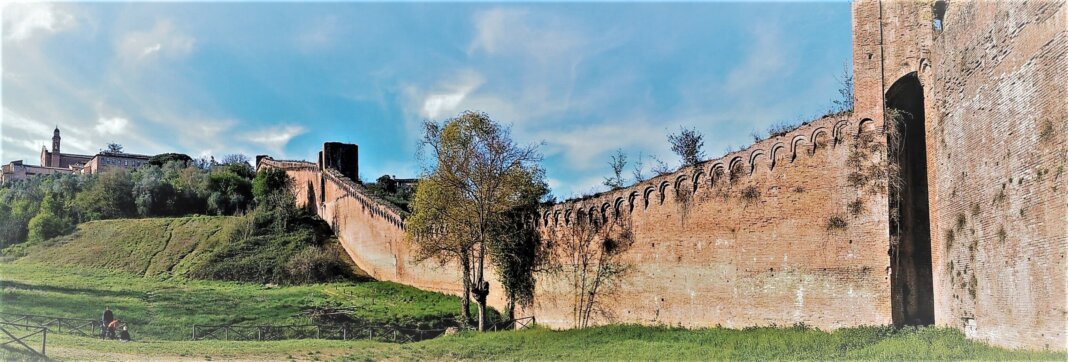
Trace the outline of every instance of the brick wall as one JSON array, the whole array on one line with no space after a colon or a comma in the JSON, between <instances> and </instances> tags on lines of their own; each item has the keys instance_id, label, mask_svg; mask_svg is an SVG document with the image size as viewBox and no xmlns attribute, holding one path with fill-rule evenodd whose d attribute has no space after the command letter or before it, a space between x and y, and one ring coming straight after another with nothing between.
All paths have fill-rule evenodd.
<instances>
[{"instance_id":1,"label":"brick wall","mask_svg":"<svg viewBox=\"0 0 1068 362\"><path fill-rule=\"evenodd\" d=\"M615 219L615 205L621 199L619 216L632 225L635 244L621 259L632 269L616 292L607 289L602 306L609 312L594 319L594 324L612 322L681 325L695 327L720 325L736 327L799 323L826 328L890 323L885 187L874 180L850 187L849 174L880 161L878 133L871 125L843 117L821 119L784 135L762 141L743 151L597 197L558 204L543 210L540 229L547 240L579 213L570 210L593 208ZM402 226L400 211L375 199L331 168L322 173L315 163L280 161L264 158L259 166L284 168L293 179L298 202L306 200L311 189L321 217L331 224L354 262L377 279L395 281L425 289L457 294L462 290L456 266L438 266L435 262L414 263ZM537 315L539 323L561 328L572 327L570 292L560 275L540 275L535 305L522 313ZM505 303L498 283L491 278L490 305L502 309ZM847 161L856 151L871 159L856 167L847 166ZM828 228L829 220L837 215L846 223L842 228ZM848 205L859 200L860 208L850 213ZM745 190L755 190L758 196L742 197ZM858 135L865 129L864 143Z\"/></svg>"},{"instance_id":2,"label":"brick wall","mask_svg":"<svg viewBox=\"0 0 1068 362\"><path fill-rule=\"evenodd\" d=\"M875 21L866 15L864 23L881 24L881 67L869 67L867 73L857 72L857 96L875 97L887 91L894 82L909 73L916 73L924 87L936 324L964 329L968 336L1006 347L1068 349L1068 296L1066 292L1068 213L1064 174L1068 117L1068 7L1061 1L1007 2L949 2L941 31L932 26L931 2L862 1L853 4L855 29L863 14L882 14ZM869 78L862 89L860 77Z\"/></svg>"},{"instance_id":3,"label":"brick wall","mask_svg":"<svg viewBox=\"0 0 1068 362\"><path fill-rule=\"evenodd\" d=\"M595 319L595 323L617 322L705 327L719 325L731 327L800 323L830 329L846 326L889 324L890 319L885 186L874 182L851 187L850 176L857 170L846 162L858 144L859 121L842 118L825 118L785 135L760 142L745 150L626 188L588 198L555 205L542 212L543 235L554 235L553 229L570 227L578 217L588 217L591 208L595 217L610 220L622 217L631 229L635 243L622 259L632 269L617 292L603 300L610 313ZM558 328L572 325L570 290L560 280L541 279L534 309L539 321ZM881 147L879 132L864 124L869 143L862 149ZM828 228L831 217L840 217L846 225L840 228ZM851 213L849 205L859 200L859 208ZM813 139L818 139L821 146L814 150ZM877 151L872 161L881 159Z\"/></svg>"},{"instance_id":4,"label":"brick wall","mask_svg":"<svg viewBox=\"0 0 1068 362\"><path fill-rule=\"evenodd\" d=\"M451 264L441 266L433 261L415 262L412 255L412 248L406 239L402 221L402 211L387 202L376 199L361 186L339 172L328 167L321 169L317 164L303 161L278 161L265 157L260 160L258 167L273 167L285 170L293 181L293 189L299 206L305 206L310 199L316 201L315 207L320 217L330 224L345 250L356 265L376 279L397 282L423 289L457 295L461 295L462 287L459 268ZM504 303L498 292L490 297L490 305L503 309ZM490 278L492 285L498 285L496 281ZM307 195L310 189L314 195Z\"/></svg>"}]
</instances>

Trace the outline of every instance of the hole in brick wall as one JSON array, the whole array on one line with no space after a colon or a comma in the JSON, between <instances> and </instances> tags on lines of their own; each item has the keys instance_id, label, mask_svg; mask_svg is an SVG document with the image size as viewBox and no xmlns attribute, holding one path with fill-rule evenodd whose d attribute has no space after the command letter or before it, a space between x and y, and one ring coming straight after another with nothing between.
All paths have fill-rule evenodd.
<instances>
[{"instance_id":1,"label":"hole in brick wall","mask_svg":"<svg viewBox=\"0 0 1068 362\"><path fill-rule=\"evenodd\" d=\"M935 1L932 6L932 10L933 26L936 31L940 31L944 30L944 17L946 12L947 6L946 1L939 0L941 1Z\"/></svg>"},{"instance_id":2,"label":"hole in brick wall","mask_svg":"<svg viewBox=\"0 0 1068 362\"><path fill-rule=\"evenodd\" d=\"M892 244L891 263L893 270L891 284L893 321L895 325L928 325L934 323L934 303L926 156L926 143L923 90L917 76L913 73L900 79L891 86L886 95L887 114L888 134L889 158L897 165L896 170L899 182L891 182L889 202L890 222L890 238Z\"/></svg>"}]
</instances>

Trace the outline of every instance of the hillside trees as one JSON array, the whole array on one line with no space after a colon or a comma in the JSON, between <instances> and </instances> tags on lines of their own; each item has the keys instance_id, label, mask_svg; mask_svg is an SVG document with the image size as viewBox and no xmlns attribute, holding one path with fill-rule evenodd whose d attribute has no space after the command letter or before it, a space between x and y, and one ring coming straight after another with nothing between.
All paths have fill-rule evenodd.
<instances>
[{"instance_id":1,"label":"hillside trees","mask_svg":"<svg viewBox=\"0 0 1068 362\"><path fill-rule=\"evenodd\" d=\"M408 233L420 259L434 259L440 262L456 261L460 263L464 288L462 316L469 320L469 298L474 298L479 310L478 326L481 331L486 328L486 296L490 290L485 278L485 256L495 241L504 243L514 239L501 236L501 230L514 230L505 226L509 219L508 213L537 204L539 190L546 190L543 170L537 165L541 158L533 145L521 146L511 140L509 130L493 121L484 113L470 111L441 123L425 121L423 139L421 145L426 153L424 174L412 205L413 213L408 220Z\"/></svg>"},{"instance_id":2,"label":"hillside trees","mask_svg":"<svg viewBox=\"0 0 1068 362\"><path fill-rule=\"evenodd\" d=\"M92 186L77 195L75 202L82 214L82 221L102 219L124 218L134 215L136 211L133 194L133 183L129 173L121 168L98 174Z\"/></svg>"},{"instance_id":3,"label":"hillside trees","mask_svg":"<svg viewBox=\"0 0 1068 362\"><path fill-rule=\"evenodd\" d=\"M66 234L73 229L73 225L68 218L63 215L62 207L50 191L44 195L38 214L28 221L28 237L29 241L43 241L57 236Z\"/></svg>"},{"instance_id":4,"label":"hillside trees","mask_svg":"<svg viewBox=\"0 0 1068 362\"><path fill-rule=\"evenodd\" d=\"M0 248L30 240L41 240L72 231L74 224L95 220L120 218L174 216L202 214L232 215L249 211L255 203L251 180L255 175L245 158L233 156L233 163L205 167L186 161L184 155L171 154L153 158L159 161L167 160L160 166L149 163L135 170L111 169L98 174L77 175L71 174L42 175L24 180L7 182L0 186ZM276 188L281 181L276 179L270 188ZM268 194L261 189L261 195Z\"/></svg>"},{"instance_id":5,"label":"hillside trees","mask_svg":"<svg viewBox=\"0 0 1068 362\"><path fill-rule=\"evenodd\" d=\"M208 205L208 211L214 214L221 215L231 215L245 210L245 209L252 199L252 185L249 179L230 169L224 169L220 171L212 172L209 178L208 187L210 194L207 201Z\"/></svg>"}]
</instances>

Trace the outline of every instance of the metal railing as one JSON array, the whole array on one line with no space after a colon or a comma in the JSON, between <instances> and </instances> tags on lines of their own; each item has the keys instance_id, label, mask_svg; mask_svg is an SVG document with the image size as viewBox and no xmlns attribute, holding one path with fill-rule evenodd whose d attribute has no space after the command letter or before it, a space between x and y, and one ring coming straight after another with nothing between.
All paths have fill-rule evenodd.
<instances>
[{"instance_id":1,"label":"metal railing","mask_svg":"<svg viewBox=\"0 0 1068 362\"><path fill-rule=\"evenodd\" d=\"M0 322L30 325L36 327L42 327L49 328L52 332L72 334L86 336L99 336L102 331L101 321L92 319L67 318L63 317L23 314L0 312Z\"/></svg>"},{"instance_id":2,"label":"metal railing","mask_svg":"<svg viewBox=\"0 0 1068 362\"><path fill-rule=\"evenodd\" d=\"M46 352L47 336L49 328L41 326L4 322L0 322L0 333L3 333L0 337L0 346L6 347L9 345L17 345L22 347L31 353L42 357L46 357ZM40 334L41 338L40 349L38 350L30 346L27 339ZM18 336L21 333L29 333L24 335Z\"/></svg>"}]
</instances>

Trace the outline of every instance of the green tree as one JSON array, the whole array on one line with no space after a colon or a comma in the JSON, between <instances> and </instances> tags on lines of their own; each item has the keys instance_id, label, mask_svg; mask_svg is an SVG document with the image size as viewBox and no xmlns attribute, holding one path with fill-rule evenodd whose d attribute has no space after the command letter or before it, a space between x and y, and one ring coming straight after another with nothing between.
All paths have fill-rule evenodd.
<instances>
[{"instance_id":1,"label":"green tree","mask_svg":"<svg viewBox=\"0 0 1068 362\"><path fill-rule=\"evenodd\" d=\"M102 150L102 152L114 154L119 154L123 153L123 151L124 147L120 144L116 143L108 143L106 147L106 149Z\"/></svg>"},{"instance_id":2,"label":"green tree","mask_svg":"<svg viewBox=\"0 0 1068 362\"><path fill-rule=\"evenodd\" d=\"M165 153L153 156L148 160L148 164L154 165L159 167L163 167L166 163L171 162L177 162L182 163L183 167L193 160L188 155L176 153Z\"/></svg>"},{"instance_id":3,"label":"green tree","mask_svg":"<svg viewBox=\"0 0 1068 362\"><path fill-rule=\"evenodd\" d=\"M289 190L292 186L292 181L284 170L275 168L265 168L257 172L252 182L252 193L257 204L262 204L268 201L270 194L282 190Z\"/></svg>"},{"instance_id":4,"label":"green tree","mask_svg":"<svg viewBox=\"0 0 1068 362\"><path fill-rule=\"evenodd\" d=\"M703 139L703 135L695 129L681 128L677 134L669 134L668 137L673 152L679 155L684 166L694 166L704 158L704 152L702 149L704 145Z\"/></svg>"},{"instance_id":5,"label":"green tree","mask_svg":"<svg viewBox=\"0 0 1068 362\"><path fill-rule=\"evenodd\" d=\"M246 156L242 154L229 154L224 156L223 157L220 167L224 169L235 173L247 179L251 179L255 177L256 172L251 163L250 159Z\"/></svg>"},{"instance_id":6,"label":"green tree","mask_svg":"<svg viewBox=\"0 0 1068 362\"><path fill-rule=\"evenodd\" d=\"M493 237L489 244L489 250L494 267L507 298L505 313L508 319L515 318L515 305L529 307L533 301L536 281L535 273L541 269L545 263L544 256L550 254L542 240L535 221L538 217L538 202L549 194L548 186L543 183L532 183L520 193L521 200L518 207L505 213L501 222L494 225L492 231Z\"/></svg>"},{"instance_id":7,"label":"green tree","mask_svg":"<svg viewBox=\"0 0 1068 362\"><path fill-rule=\"evenodd\" d=\"M62 210L51 193L46 193L39 210L38 214L28 221L28 240L32 242L47 240L51 238L69 233L73 228L69 220L56 214Z\"/></svg>"},{"instance_id":8,"label":"green tree","mask_svg":"<svg viewBox=\"0 0 1068 362\"><path fill-rule=\"evenodd\" d=\"M484 274L487 249L496 237L495 231L502 229L501 225L509 221L506 213L538 201L525 196L533 189L545 188L544 171L537 165L541 158L534 146L520 146L511 140L509 130L493 121L484 113L468 111L441 124L429 121L424 123L423 150L429 152L423 177L412 206L413 214L409 221L408 234L415 245L417 253L422 259L456 260L460 262L463 279L465 306L463 312L466 317L466 299L473 297L479 309L478 328L483 331L486 326L486 297L490 289Z\"/></svg>"},{"instance_id":9,"label":"green tree","mask_svg":"<svg viewBox=\"0 0 1068 362\"><path fill-rule=\"evenodd\" d=\"M78 194L74 202L82 213L83 221L129 217L135 214L136 208L133 196L133 183L129 173L122 169L114 169L97 175L97 179L90 188Z\"/></svg>"},{"instance_id":10,"label":"green tree","mask_svg":"<svg viewBox=\"0 0 1068 362\"><path fill-rule=\"evenodd\" d=\"M133 188L134 200L138 215L143 217L173 215L179 215L189 211L177 208L178 196L173 186L164 178L163 171L158 167L149 165L139 169L133 173Z\"/></svg>"},{"instance_id":11,"label":"green tree","mask_svg":"<svg viewBox=\"0 0 1068 362\"><path fill-rule=\"evenodd\" d=\"M210 174L208 189L210 192L207 202L208 206L208 211L217 215L232 215L247 208L247 206L252 200L251 182L246 178L230 170L214 171Z\"/></svg>"}]
</instances>

